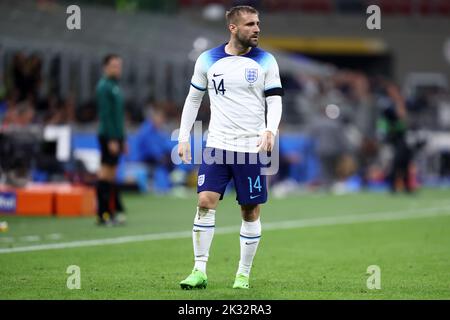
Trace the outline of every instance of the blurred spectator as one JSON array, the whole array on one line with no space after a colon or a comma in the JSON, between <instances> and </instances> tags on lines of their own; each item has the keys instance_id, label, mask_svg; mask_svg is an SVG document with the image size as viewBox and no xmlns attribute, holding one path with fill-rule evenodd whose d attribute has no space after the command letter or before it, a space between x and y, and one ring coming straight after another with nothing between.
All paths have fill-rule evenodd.
<instances>
[{"instance_id":1,"label":"blurred spectator","mask_svg":"<svg viewBox=\"0 0 450 320\"><path fill-rule=\"evenodd\" d=\"M28 101L23 101L16 104L11 98L7 103L6 111L3 118L2 125L3 128L12 127L25 127L33 123L35 115L35 111L32 104Z\"/></svg>"},{"instance_id":2,"label":"blurred spectator","mask_svg":"<svg viewBox=\"0 0 450 320\"><path fill-rule=\"evenodd\" d=\"M9 92L12 92L18 101L22 101L26 99L36 102L41 81L41 76L42 62L40 58L37 54L33 54L28 57L20 51L13 56L10 74Z\"/></svg>"},{"instance_id":3,"label":"blurred spectator","mask_svg":"<svg viewBox=\"0 0 450 320\"><path fill-rule=\"evenodd\" d=\"M26 68L25 87L25 91L27 95L27 98L34 102L36 102L38 98L40 85L41 85L41 77L42 61L40 57L36 54L32 54L27 61Z\"/></svg>"},{"instance_id":4,"label":"blurred spectator","mask_svg":"<svg viewBox=\"0 0 450 320\"><path fill-rule=\"evenodd\" d=\"M75 103L73 95L69 96L66 100L63 100L55 94L51 94L43 103L44 107L40 107L45 111L45 114L42 122L48 125L58 125L67 124L71 123L74 119Z\"/></svg>"},{"instance_id":5,"label":"blurred spectator","mask_svg":"<svg viewBox=\"0 0 450 320\"><path fill-rule=\"evenodd\" d=\"M11 107L14 103L14 101L11 94L7 94L4 98L0 103L0 128L6 125L10 120L6 118L11 117Z\"/></svg>"},{"instance_id":6,"label":"blurred spectator","mask_svg":"<svg viewBox=\"0 0 450 320\"><path fill-rule=\"evenodd\" d=\"M314 140L314 149L320 161L321 175L321 183L325 190L330 190L331 188L337 180L337 166L345 155L347 156L349 149L349 142L344 132L344 127L339 119L339 108L335 105L329 105L321 108L321 113L313 119L307 131L312 139Z\"/></svg>"},{"instance_id":7,"label":"blurred spectator","mask_svg":"<svg viewBox=\"0 0 450 320\"><path fill-rule=\"evenodd\" d=\"M154 107L150 104L147 109L147 115L146 119L140 126L136 135L136 142L140 155L140 160L144 162L152 169L154 182L153 190L159 193L169 192L170 188L170 173L173 168L173 164L171 160L171 152L175 143L170 140L170 133L164 129L164 124L166 123L167 119L166 113L162 107Z\"/></svg>"},{"instance_id":8,"label":"blurred spectator","mask_svg":"<svg viewBox=\"0 0 450 320\"><path fill-rule=\"evenodd\" d=\"M391 192L396 193L398 190L400 180L403 184L403 188L407 193L412 191L411 177L409 171L410 166L412 162L412 151L406 140L407 128L407 112L404 100L399 89L395 84L388 82L383 82L379 104L381 110L380 129L384 139L393 149L393 157L389 174L388 175L388 181Z\"/></svg>"},{"instance_id":9,"label":"blurred spectator","mask_svg":"<svg viewBox=\"0 0 450 320\"><path fill-rule=\"evenodd\" d=\"M20 101L26 98L27 94L26 89L26 73L25 68L26 58L24 54L19 52L14 55L12 61L11 70L10 74L11 80L9 84L9 91L17 98L14 100Z\"/></svg>"}]
</instances>

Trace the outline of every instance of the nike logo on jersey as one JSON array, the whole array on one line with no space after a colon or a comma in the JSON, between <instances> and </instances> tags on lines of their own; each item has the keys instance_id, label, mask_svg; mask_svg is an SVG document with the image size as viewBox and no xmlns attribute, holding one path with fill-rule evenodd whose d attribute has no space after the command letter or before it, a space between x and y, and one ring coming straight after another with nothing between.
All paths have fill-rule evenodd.
<instances>
[{"instance_id":1,"label":"nike logo on jersey","mask_svg":"<svg viewBox=\"0 0 450 320\"><path fill-rule=\"evenodd\" d=\"M258 242L259 241L255 241L251 242L245 242L246 245L254 244Z\"/></svg>"},{"instance_id":2,"label":"nike logo on jersey","mask_svg":"<svg viewBox=\"0 0 450 320\"><path fill-rule=\"evenodd\" d=\"M222 74L215 74L214 72L213 77L216 77L224 75Z\"/></svg>"},{"instance_id":3,"label":"nike logo on jersey","mask_svg":"<svg viewBox=\"0 0 450 320\"><path fill-rule=\"evenodd\" d=\"M250 196L250 199L253 199L258 197L262 195L257 195L255 196Z\"/></svg>"}]
</instances>

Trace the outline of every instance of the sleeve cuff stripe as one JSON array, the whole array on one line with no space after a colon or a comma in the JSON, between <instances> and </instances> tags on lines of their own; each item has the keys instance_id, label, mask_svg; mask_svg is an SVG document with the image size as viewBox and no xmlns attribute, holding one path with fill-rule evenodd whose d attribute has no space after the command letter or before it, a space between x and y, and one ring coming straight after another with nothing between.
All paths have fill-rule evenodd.
<instances>
[{"instance_id":1,"label":"sleeve cuff stripe","mask_svg":"<svg viewBox=\"0 0 450 320\"><path fill-rule=\"evenodd\" d=\"M278 88L274 88L268 89L264 91L265 97L267 97L277 95L282 96L284 95L284 91L283 88L279 87Z\"/></svg>"},{"instance_id":2,"label":"sleeve cuff stripe","mask_svg":"<svg viewBox=\"0 0 450 320\"><path fill-rule=\"evenodd\" d=\"M202 88L192 83L191 82L191 86L192 86L198 90L202 91L206 91L206 88Z\"/></svg>"}]
</instances>

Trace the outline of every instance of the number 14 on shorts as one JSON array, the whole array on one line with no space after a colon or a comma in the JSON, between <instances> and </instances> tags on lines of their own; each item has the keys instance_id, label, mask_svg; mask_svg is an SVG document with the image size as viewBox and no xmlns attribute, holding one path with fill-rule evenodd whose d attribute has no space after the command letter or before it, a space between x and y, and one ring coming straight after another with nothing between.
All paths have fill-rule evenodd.
<instances>
[{"instance_id":1,"label":"number 14 on shorts","mask_svg":"<svg viewBox=\"0 0 450 320\"><path fill-rule=\"evenodd\" d=\"M260 178L260 176L256 176L258 177L253 181L252 177L248 177L249 185L249 190L250 194L253 194L254 189L258 189L259 194L260 193L262 189ZM250 195L250 198L252 198L252 195Z\"/></svg>"}]
</instances>

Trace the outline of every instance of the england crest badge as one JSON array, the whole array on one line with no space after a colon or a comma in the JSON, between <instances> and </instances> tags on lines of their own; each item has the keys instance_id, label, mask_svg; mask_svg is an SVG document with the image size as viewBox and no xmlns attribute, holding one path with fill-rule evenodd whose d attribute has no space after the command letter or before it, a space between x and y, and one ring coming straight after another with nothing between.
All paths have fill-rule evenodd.
<instances>
[{"instance_id":1,"label":"england crest badge","mask_svg":"<svg viewBox=\"0 0 450 320\"><path fill-rule=\"evenodd\" d=\"M205 179L205 175L203 174L201 175L199 175L198 178L198 186L202 186L204 183Z\"/></svg>"},{"instance_id":2,"label":"england crest badge","mask_svg":"<svg viewBox=\"0 0 450 320\"><path fill-rule=\"evenodd\" d=\"M250 83L255 83L258 78L258 69L256 68L246 68L245 71L245 76L246 80Z\"/></svg>"}]
</instances>

